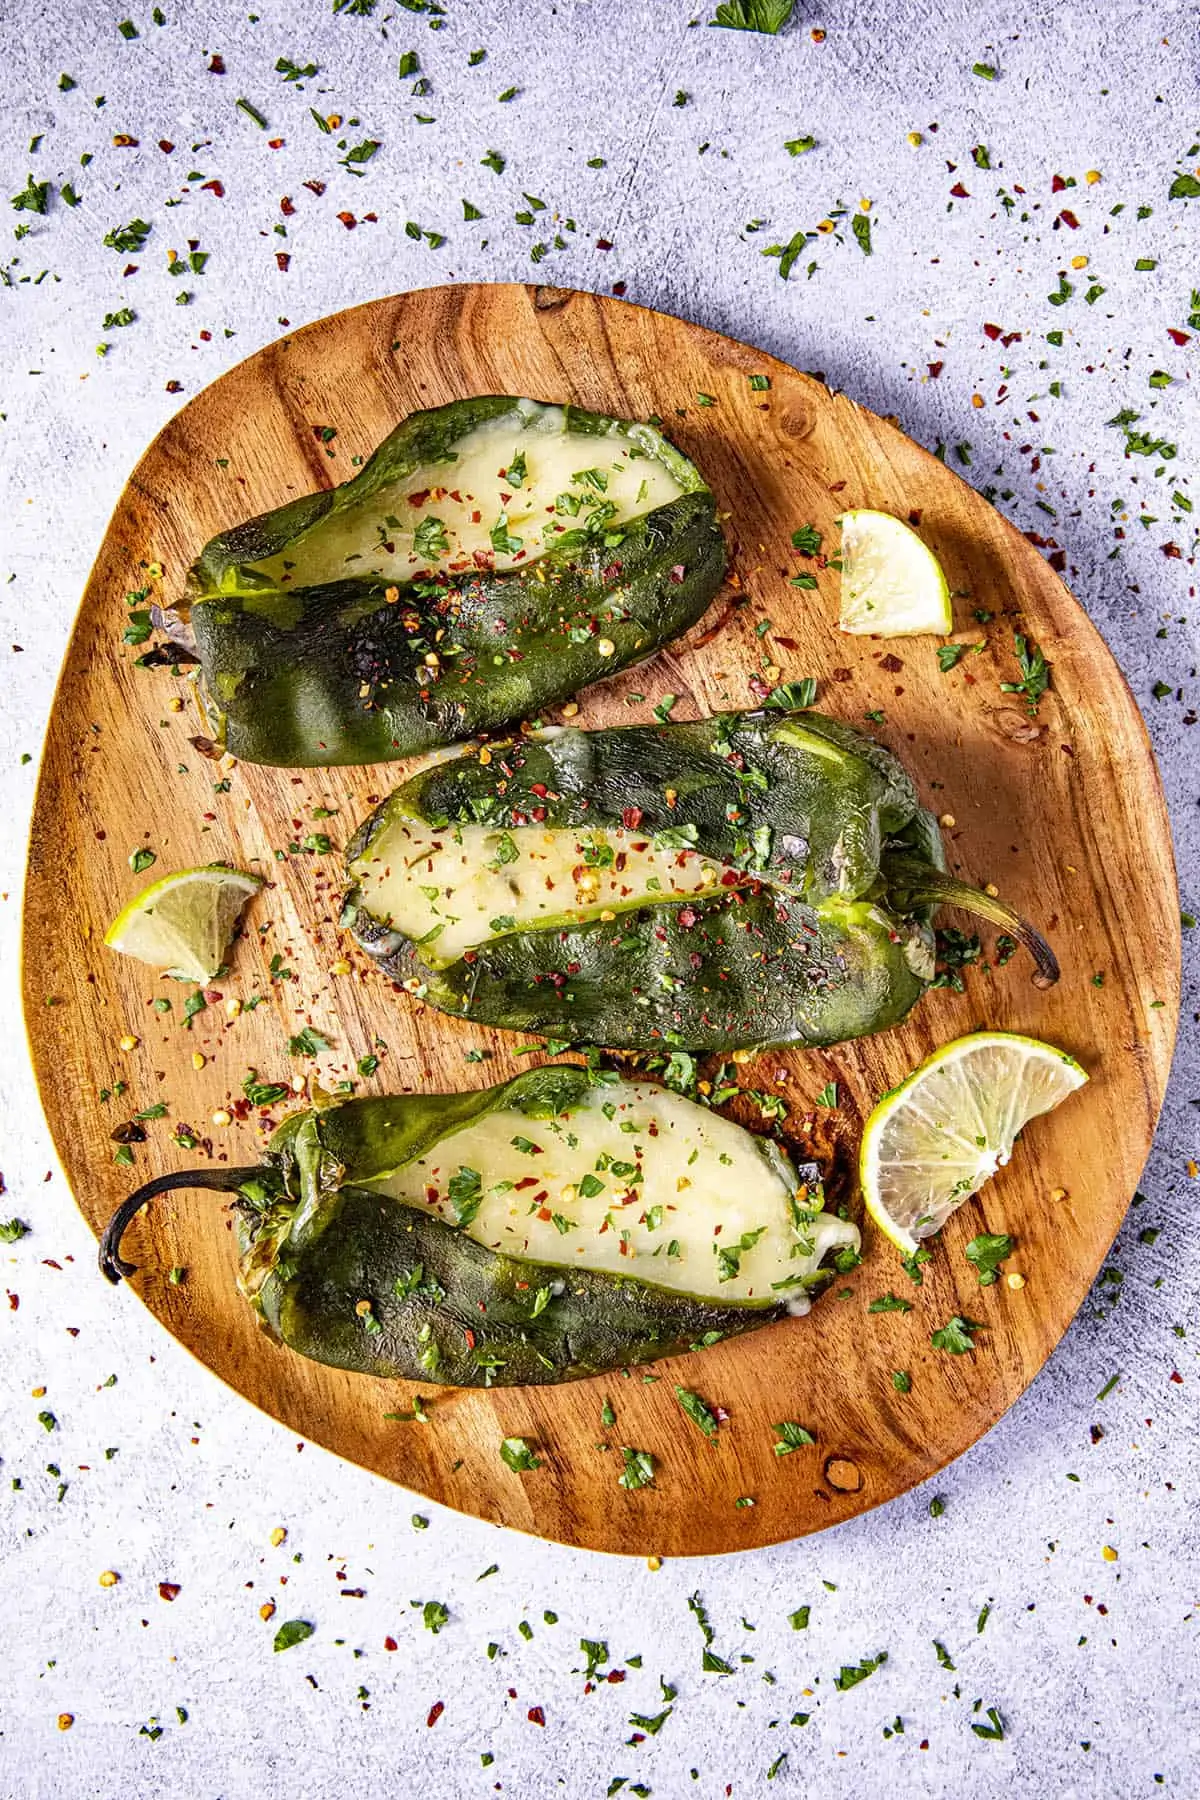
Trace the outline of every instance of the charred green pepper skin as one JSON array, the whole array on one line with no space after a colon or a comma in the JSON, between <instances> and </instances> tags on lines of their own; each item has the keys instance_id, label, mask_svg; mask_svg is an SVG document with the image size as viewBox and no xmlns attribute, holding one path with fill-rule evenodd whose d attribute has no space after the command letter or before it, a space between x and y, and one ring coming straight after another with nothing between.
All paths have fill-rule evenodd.
<instances>
[{"instance_id":1,"label":"charred green pepper skin","mask_svg":"<svg viewBox=\"0 0 1200 1800\"><path fill-rule=\"evenodd\" d=\"M461 1387L539 1385L573 1380L682 1353L710 1335L733 1336L774 1321L785 1308L722 1307L598 1273L554 1268L496 1255L442 1222L368 1190L346 1186L337 1195L336 1216L294 1236L283 1273L271 1272L258 1295L262 1317L274 1335L297 1352L320 1362L364 1374ZM531 1301L542 1284L562 1288L536 1318L531 1318ZM396 1285L420 1266L421 1286L406 1298L397 1298ZM355 1307L368 1297L379 1330L366 1331Z\"/></svg>"},{"instance_id":2,"label":"charred green pepper skin","mask_svg":"<svg viewBox=\"0 0 1200 1800\"><path fill-rule=\"evenodd\" d=\"M570 432L631 443L663 465L683 492L591 544L551 548L518 568L474 571L396 584L368 574L303 585L303 538L311 528L367 500L386 484L451 453L455 444L480 425L512 416L519 431L525 416L509 396L484 396L409 417L389 436L355 478L337 489L303 497L211 540L193 566L187 587L190 615L214 737L232 754L250 762L298 767L369 763L402 757L505 726L569 698L587 684L641 660L699 620L725 577L725 552L712 495L696 468L652 428L566 408ZM281 589L253 566L285 553L296 558L296 584Z\"/></svg>"},{"instance_id":3,"label":"charred green pepper skin","mask_svg":"<svg viewBox=\"0 0 1200 1800\"><path fill-rule=\"evenodd\" d=\"M782 1298L726 1304L601 1271L546 1264L496 1253L434 1215L365 1184L419 1157L491 1111L518 1111L531 1121L553 1119L576 1108L594 1088L586 1069L552 1064L475 1093L364 1097L295 1114L276 1130L257 1169L200 1169L149 1183L119 1209L101 1243L101 1270L114 1281L135 1271L121 1256L121 1235L146 1200L175 1186L208 1186L233 1194L239 1218L239 1285L272 1336L306 1357L343 1369L389 1378L466 1387L536 1385L573 1380L685 1352L765 1325L804 1305L804 1293L828 1278L818 1269ZM770 1141L759 1140L763 1159L799 1196L821 1180L816 1164L793 1168Z\"/></svg>"},{"instance_id":4,"label":"charred green pepper skin","mask_svg":"<svg viewBox=\"0 0 1200 1800\"><path fill-rule=\"evenodd\" d=\"M501 935L445 967L429 967L415 944L366 911L352 888L343 914L359 942L385 972L440 1009L485 1024L629 1050L676 1044L697 1051L725 1051L748 1045L825 1046L886 1028L904 1018L934 973L929 905L889 906L885 853L896 843L933 872L943 867L937 823L919 805L909 776L888 750L850 728L815 713L760 711L680 724L558 734L492 751L489 763L467 755L429 768L405 784L363 825L346 852L353 864L397 814L436 825L538 823L547 828L633 824L650 839L668 829L736 873L718 896L650 904L610 919Z\"/></svg>"}]
</instances>

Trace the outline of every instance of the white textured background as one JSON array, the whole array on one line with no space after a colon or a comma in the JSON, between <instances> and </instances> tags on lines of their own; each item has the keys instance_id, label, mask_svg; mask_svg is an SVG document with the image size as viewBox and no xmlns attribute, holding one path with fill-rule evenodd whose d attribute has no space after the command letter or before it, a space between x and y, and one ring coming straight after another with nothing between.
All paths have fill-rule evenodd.
<instances>
[{"instance_id":1,"label":"white textured background","mask_svg":"<svg viewBox=\"0 0 1200 1800\"><path fill-rule=\"evenodd\" d=\"M647 1794L1133 1795L1199 1792L1195 1177L1186 1166L1200 1151L1193 947L1174 1084L1152 1159L1105 1276L1044 1373L1004 1422L935 1484L827 1536L743 1558L648 1568L526 1541L412 1500L263 1421L176 1348L134 1298L105 1288L42 1126L21 1040L15 978L24 831L52 686L87 569L129 467L175 405L282 330L381 293L459 278L526 279L551 212L577 221L538 269L543 280L608 289L756 341L937 443L1019 522L1066 552L1068 579L1115 649L1150 722L1173 810L1185 907L1198 912L1195 557L1200 454L1200 199L1167 199L1174 172L1200 169L1195 8L1176 0L980 6L804 0L780 39L705 29L681 0L447 0L443 29L385 0L368 16L332 15L327 0L165 0L161 27L141 0L37 8L8 0L0 61L0 329L4 350L0 588L4 1032L0 1104L7 1199L32 1233L2 1255L0 1318L0 1795L21 1797L456 1795ZM875 252L823 238L785 284L760 249L868 197ZM83 196L38 218L2 205L32 171ZM1127 407L1178 456L1129 459L1110 418ZM733 1676L704 1675L688 1594L699 1589ZM580 1637L604 1639L626 1680L585 1693ZM183 284L166 276L166 250L192 237L211 255L203 274ZM138 214L155 227L140 257L102 248L104 232ZM660 1674L679 1694L658 1736L630 1745L629 1714L660 1711ZM839 1666L886 1649L888 1663L850 1693L833 1690ZM381 144L361 180L338 166L337 136ZM291 1616L316 1625L307 1644L273 1656L274 1625ZM1003 1714L1003 1743L972 1734L975 1701ZM434 1598L451 1614L435 1638L409 1602ZM279 57L320 66L302 89L274 72ZM396 74L407 49L418 49L427 98ZM533 229L513 221L525 192L548 203ZM308 107L361 122L323 136ZM440 249L405 236L406 221L446 234ZM819 147L793 160L783 141L807 133ZM137 322L104 330L104 315L128 304ZM265 132L234 105L242 96L270 120ZM810 1603L809 1631L791 1631L787 1614ZM479 163L490 147L508 159L501 177ZM1051 307L1063 270L1075 292ZM487 216L464 225L462 196Z\"/></svg>"}]
</instances>

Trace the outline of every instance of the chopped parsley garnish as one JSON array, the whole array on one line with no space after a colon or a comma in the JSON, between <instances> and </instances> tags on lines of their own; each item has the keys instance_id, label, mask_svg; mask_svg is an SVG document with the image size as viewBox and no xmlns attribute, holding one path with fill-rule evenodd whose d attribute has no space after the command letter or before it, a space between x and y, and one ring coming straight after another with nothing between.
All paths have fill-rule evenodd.
<instances>
[{"instance_id":1,"label":"chopped parsley garnish","mask_svg":"<svg viewBox=\"0 0 1200 1800\"><path fill-rule=\"evenodd\" d=\"M721 0L710 23L715 26L751 31L767 35L778 35L787 24L793 12L794 0Z\"/></svg>"},{"instance_id":2,"label":"chopped parsley garnish","mask_svg":"<svg viewBox=\"0 0 1200 1800\"><path fill-rule=\"evenodd\" d=\"M526 1472L538 1469L542 1466L541 1461L535 1454L532 1446L523 1437L509 1437L502 1440L500 1447L500 1456L505 1465L515 1472Z\"/></svg>"},{"instance_id":3,"label":"chopped parsley garnish","mask_svg":"<svg viewBox=\"0 0 1200 1800\"><path fill-rule=\"evenodd\" d=\"M864 1681L888 1660L888 1653L884 1651L873 1657L864 1658L858 1665L843 1665L833 1683L839 1691L846 1691Z\"/></svg>"},{"instance_id":4,"label":"chopped parsley garnish","mask_svg":"<svg viewBox=\"0 0 1200 1800\"><path fill-rule=\"evenodd\" d=\"M482 1200L482 1184L479 1172L463 1165L451 1178L448 1187L448 1196L458 1224L464 1226L473 1221L479 1210Z\"/></svg>"},{"instance_id":5,"label":"chopped parsley garnish","mask_svg":"<svg viewBox=\"0 0 1200 1800\"><path fill-rule=\"evenodd\" d=\"M734 1244L727 1245L713 1244L714 1252L717 1258L718 1274L718 1281L722 1283L736 1278L740 1271L740 1256L752 1249L766 1231L766 1226L746 1233Z\"/></svg>"},{"instance_id":6,"label":"chopped parsley garnish","mask_svg":"<svg viewBox=\"0 0 1200 1800\"><path fill-rule=\"evenodd\" d=\"M515 555L523 548L524 540L509 533L508 526L508 516L507 511L502 510L489 532L490 541L494 550L497 554Z\"/></svg>"},{"instance_id":7,"label":"chopped parsley garnish","mask_svg":"<svg viewBox=\"0 0 1200 1800\"><path fill-rule=\"evenodd\" d=\"M998 1277L998 1265L1013 1253L1016 1243L1010 1235L1001 1234L980 1233L965 1246L965 1256L977 1269L980 1287L994 1285Z\"/></svg>"},{"instance_id":8,"label":"chopped parsley garnish","mask_svg":"<svg viewBox=\"0 0 1200 1800\"><path fill-rule=\"evenodd\" d=\"M424 1602L422 1609L424 1626L436 1636L448 1621L450 1616L448 1608L442 1602L434 1600Z\"/></svg>"},{"instance_id":9,"label":"chopped parsley garnish","mask_svg":"<svg viewBox=\"0 0 1200 1800\"><path fill-rule=\"evenodd\" d=\"M913 1310L911 1303L889 1291L871 1302L868 1308L868 1313L875 1314L893 1312L909 1313Z\"/></svg>"},{"instance_id":10,"label":"chopped parsley garnish","mask_svg":"<svg viewBox=\"0 0 1200 1800\"><path fill-rule=\"evenodd\" d=\"M699 1395L677 1385L674 1392L682 1410L710 1440L715 1439L718 1432L718 1421L709 1406Z\"/></svg>"},{"instance_id":11,"label":"chopped parsley garnish","mask_svg":"<svg viewBox=\"0 0 1200 1800\"><path fill-rule=\"evenodd\" d=\"M783 1457L802 1447L814 1444L816 1440L809 1431L794 1421L785 1421L774 1424L774 1429L778 1436L773 1445L774 1454L778 1457Z\"/></svg>"},{"instance_id":12,"label":"chopped parsley garnish","mask_svg":"<svg viewBox=\"0 0 1200 1800\"><path fill-rule=\"evenodd\" d=\"M413 550L418 557L435 560L446 555L449 548L447 532L443 521L432 515L427 515L421 519L414 532L413 541Z\"/></svg>"},{"instance_id":13,"label":"chopped parsley garnish","mask_svg":"<svg viewBox=\"0 0 1200 1800\"><path fill-rule=\"evenodd\" d=\"M1001 690L1008 693L1023 694L1027 704L1027 709L1031 716L1036 715L1041 698L1050 686L1050 669L1040 648L1019 633L1014 633L1014 650L1022 678L1018 683L1001 682Z\"/></svg>"},{"instance_id":14,"label":"chopped parsley garnish","mask_svg":"<svg viewBox=\"0 0 1200 1800\"><path fill-rule=\"evenodd\" d=\"M955 1315L946 1324L931 1334L931 1342L934 1348L956 1355L964 1354L975 1347L971 1333L983 1329L982 1323Z\"/></svg>"},{"instance_id":15,"label":"chopped parsley garnish","mask_svg":"<svg viewBox=\"0 0 1200 1800\"><path fill-rule=\"evenodd\" d=\"M628 1490L633 1491L654 1485L655 1471L655 1460L650 1452L623 1446L622 1453L624 1464L623 1470L619 1478L619 1485Z\"/></svg>"}]
</instances>

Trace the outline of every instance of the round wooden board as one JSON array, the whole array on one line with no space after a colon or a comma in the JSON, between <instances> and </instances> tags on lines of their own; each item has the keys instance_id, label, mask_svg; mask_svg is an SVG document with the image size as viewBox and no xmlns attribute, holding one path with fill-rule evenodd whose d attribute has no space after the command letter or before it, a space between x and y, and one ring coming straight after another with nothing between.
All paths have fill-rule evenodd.
<instances>
[{"instance_id":1,"label":"round wooden board","mask_svg":"<svg viewBox=\"0 0 1200 1800\"><path fill-rule=\"evenodd\" d=\"M1141 717L1102 639L1047 562L987 502L895 428L769 356L705 330L610 298L500 284L432 289L363 305L277 341L208 387L163 430L136 468L109 525L66 656L40 775L25 904L25 1010L45 1111L80 1207L96 1231L136 1179L197 1161L171 1140L181 1120L232 1164L256 1160L259 1121L211 1126L251 1066L273 1081L296 1072L287 1036L310 1023L335 1044L319 1063L328 1086L384 1040L371 1090L448 1089L499 1081L529 1066L521 1039L482 1031L421 1008L368 969L336 926L340 858L274 854L310 831L313 807L329 806L337 846L404 765L320 772L217 766L188 744L202 729L187 682L137 667L121 637L130 589L172 598L195 551L218 529L348 474L406 412L474 393L509 392L665 421L672 438L705 470L727 515L739 605L721 595L702 626L650 663L585 694L578 722L593 726L644 719L667 691L681 695L675 717L754 704L749 678L774 659L787 679L818 676L821 707L853 723L883 708L877 735L899 752L946 829L952 867L999 889L1047 930L1063 962L1059 987L1039 993L1022 954L996 973L968 970L965 993L931 992L903 1028L823 1054L767 1054L740 1071L742 1083L785 1095L792 1126L828 1129L844 1172L871 1104L936 1046L980 1023L1031 1032L1069 1049L1090 1071L1091 1085L1029 1131L1010 1167L948 1225L918 1291L888 1245L867 1230L864 1265L800 1318L640 1374L538 1390L438 1391L428 1424L388 1421L411 1406L410 1390L322 1368L270 1343L236 1292L230 1220L216 1196L186 1195L137 1222L125 1246L142 1268L133 1285L168 1330L232 1387L301 1436L457 1509L570 1544L626 1553L701 1554L760 1546L820 1529L893 1498L961 1453L999 1418L1037 1373L1087 1292L1140 1178L1167 1077L1178 1007L1179 918L1168 821ZM816 592L794 589L793 529L812 522L833 548L838 514L862 505L916 518L955 591L958 636L987 646L941 674L932 639L878 642L837 633L837 574L821 572ZM105 926L142 883L127 859L142 844L157 851L156 873L221 858L269 876L221 994L264 1001L231 1022L220 1000L183 1030L184 989L103 948ZM1013 628L1041 644L1054 671L1032 739L1021 703L998 685L1014 678ZM962 1246L982 1228L1013 1233L1025 1286L980 1288ZM129 1169L113 1166L112 1129L160 1100L168 1107ZM678 1410L675 1383L697 1390L730 1415L713 1445ZM929 1333L956 1313L984 1322L973 1354L933 1351ZM656 1486L630 1494L617 1485L622 1444L654 1452ZM506 1434L536 1442L544 1467L519 1476L497 1454ZM817 1445L777 1459L773 1423L802 1421ZM915 1303L911 1314L867 1315L868 1301L892 1288ZM828 1080L839 1084L836 1114L813 1106ZM894 1369L911 1371L911 1393L895 1392ZM606 1395L618 1424L601 1428Z\"/></svg>"}]
</instances>

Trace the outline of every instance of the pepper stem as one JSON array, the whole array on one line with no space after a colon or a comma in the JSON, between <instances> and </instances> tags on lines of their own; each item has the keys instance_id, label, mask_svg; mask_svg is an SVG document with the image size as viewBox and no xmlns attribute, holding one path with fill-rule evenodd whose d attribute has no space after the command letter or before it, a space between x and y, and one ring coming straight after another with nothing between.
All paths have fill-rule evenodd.
<instances>
[{"instance_id":1,"label":"pepper stem","mask_svg":"<svg viewBox=\"0 0 1200 1800\"><path fill-rule=\"evenodd\" d=\"M888 886L889 898L905 909L921 904L952 905L1004 927L1029 952L1035 963L1034 985L1043 989L1054 985L1060 978L1059 964L1053 950L1038 930L1004 902L917 858L890 854L883 859L883 870Z\"/></svg>"},{"instance_id":2,"label":"pepper stem","mask_svg":"<svg viewBox=\"0 0 1200 1800\"><path fill-rule=\"evenodd\" d=\"M206 1168L180 1171L160 1176L143 1185L117 1207L101 1236L98 1256L100 1271L114 1285L136 1273L138 1267L121 1256L121 1244L124 1233L137 1213L156 1196L175 1189L193 1187L222 1192L236 1191L244 1182L261 1175L261 1165L249 1167L217 1170Z\"/></svg>"}]
</instances>

